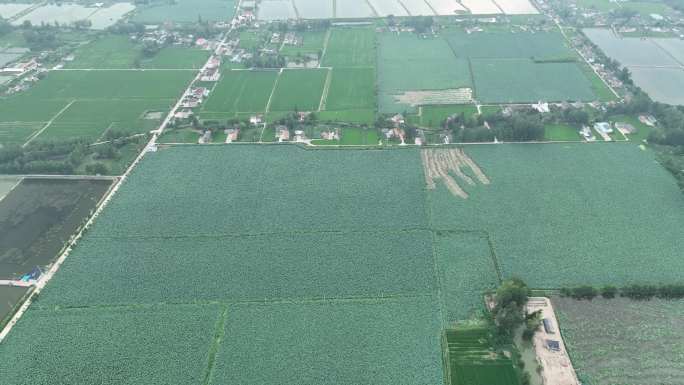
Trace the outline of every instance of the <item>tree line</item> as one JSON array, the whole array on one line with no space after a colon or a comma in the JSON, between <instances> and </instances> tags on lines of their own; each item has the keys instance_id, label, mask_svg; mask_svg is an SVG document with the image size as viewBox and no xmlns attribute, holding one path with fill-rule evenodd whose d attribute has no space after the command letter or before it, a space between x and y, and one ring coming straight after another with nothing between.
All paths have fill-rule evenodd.
<instances>
[{"instance_id":1,"label":"tree line","mask_svg":"<svg viewBox=\"0 0 684 385\"><path fill-rule=\"evenodd\" d=\"M671 284L658 286L656 285L647 285L634 284L619 288L612 286L606 286L599 288L587 285L571 288L562 288L560 291L561 296L568 297L580 300L591 300L599 296L607 299L611 299L617 297L623 297L636 300L649 300L654 298L667 299L680 299L684 298L684 284Z\"/></svg>"}]
</instances>

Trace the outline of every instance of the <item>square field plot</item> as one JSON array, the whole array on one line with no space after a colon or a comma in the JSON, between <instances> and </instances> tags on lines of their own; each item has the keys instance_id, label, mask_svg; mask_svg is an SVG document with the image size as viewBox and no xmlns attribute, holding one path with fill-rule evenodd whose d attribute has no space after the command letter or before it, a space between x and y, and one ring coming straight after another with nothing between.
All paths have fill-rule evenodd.
<instances>
[{"instance_id":1,"label":"square field plot","mask_svg":"<svg viewBox=\"0 0 684 385\"><path fill-rule=\"evenodd\" d=\"M540 101L558 102L563 101L592 101L597 99L592 89L592 85L580 68L574 63L536 63L528 59L502 59L498 60L472 59L471 64L475 85L475 97L478 101L488 103L528 103Z\"/></svg>"},{"instance_id":2,"label":"square field plot","mask_svg":"<svg viewBox=\"0 0 684 385\"><path fill-rule=\"evenodd\" d=\"M326 79L329 75L329 70L325 69L299 69L297 70L283 70L278 79L276 85L270 104L269 111L318 111L324 90Z\"/></svg>"},{"instance_id":3,"label":"square field plot","mask_svg":"<svg viewBox=\"0 0 684 385\"><path fill-rule=\"evenodd\" d=\"M375 31L371 28L333 28L330 32L329 42L322 61L322 66L341 67L374 67L376 60L376 36Z\"/></svg>"},{"instance_id":4,"label":"square field plot","mask_svg":"<svg viewBox=\"0 0 684 385\"><path fill-rule=\"evenodd\" d=\"M55 311L32 308L24 315L7 338L0 346L0 371L3 384L21 385L38 384L64 384L77 385L110 384L132 385L137 384L164 385L182 385L202 382L207 368L210 349L222 309L213 305L174 305L176 306L111 308L73 309Z\"/></svg>"},{"instance_id":5,"label":"square field plot","mask_svg":"<svg viewBox=\"0 0 684 385\"><path fill-rule=\"evenodd\" d=\"M205 113L220 113L232 116L238 113L251 113L264 112L274 87L278 73L277 71L247 71L237 70L235 71L224 71L223 75L221 79L202 108L200 115L203 117Z\"/></svg>"},{"instance_id":6,"label":"square field plot","mask_svg":"<svg viewBox=\"0 0 684 385\"><path fill-rule=\"evenodd\" d=\"M82 241L63 267L41 302L49 306L60 305L74 306L112 304L208 301L231 301L287 299L370 297L429 294L437 290L434 278L431 236L430 231L374 232L349 232L275 233L264 235L241 235L199 238L145 238L98 238L107 234L99 230L93 238Z\"/></svg>"},{"instance_id":7,"label":"square field plot","mask_svg":"<svg viewBox=\"0 0 684 385\"><path fill-rule=\"evenodd\" d=\"M440 185L429 193L432 225L438 228L457 228L488 231L504 277L521 276L531 287L540 288L572 287L585 284L600 286L610 284L619 286L634 283L650 283L665 284L681 282L684 262L680 256L684 242L680 233L684 222L684 198L673 177L654 160L654 155L629 144L614 143L590 145L579 143L482 146L467 146L465 150L492 182L488 185L461 185L470 196L466 199L457 197Z\"/></svg>"},{"instance_id":8,"label":"square field plot","mask_svg":"<svg viewBox=\"0 0 684 385\"><path fill-rule=\"evenodd\" d=\"M335 110L374 109L375 103L375 94L374 90L375 78L375 71L371 68L337 68L332 70L332 76L327 96L325 102L325 110Z\"/></svg>"},{"instance_id":9,"label":"square field plot","mask_svg":"<svg viewBox=\"0 0 684 385\"><path fill-rule=\"evenodd\" d=\"M443 383L442 354L440 344L440 327L431 297L398 299L294 303L248 304L231 306L221 346L217 354L210 384L240 384L245 385L268 384L363 384L386 385L395 384L434 385Z\"/></svg>"}]
</instances>

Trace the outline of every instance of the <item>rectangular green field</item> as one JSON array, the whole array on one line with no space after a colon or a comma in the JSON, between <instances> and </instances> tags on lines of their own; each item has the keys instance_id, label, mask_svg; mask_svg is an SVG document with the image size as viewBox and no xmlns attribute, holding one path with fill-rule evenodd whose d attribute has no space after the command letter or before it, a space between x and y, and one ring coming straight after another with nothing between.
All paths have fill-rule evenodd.
<instances>
[{"instance_id":1,"label":"rectangular green field","mask_svg":"<svg viewBox=\"0 0 684 385\"><path fill-rule=\"evenodd\" d=\"M592 89L592 85L576 63L536 63L529 59L471 59L471 65L475 86L475 94L478 101L488 103L529 103L541 101L555 102L566 101L593 101L597 98Z\"/></svg>"},{"instance_id":2,"label":"rectangular green field","mask_svg":"<svg viewBox=\"0 0 684 385\"><path fill-rule=\"evenodd\" d=\"M375 231L417 228L426 228L427 222L423 191L424 183L419 153L415 151L367 150L308 150L293 146L270 146L266 152L259 145L240 145L226 150L224 146L174 147L146 155L144 167L136 168L127 180L139 182L125 185L107 207L108 215L99 217L95 227L103 226L102 231L113 237L133 237L142 234L157 237L185 235L219 236L230 234L247 234L292 231L312 232L330 228L338 231L371 229ZM214 159L211 163L231 165L218 173L214 170L198 171L194 159ZM401 196L415 203L408 205L401 199L379 205L372 197L380 193L390 196ZM204 205L193 205L193 210L180 210L178 199L182 198L189 206L196 196L203 196ZM346 192L332 205L327 197L339 195L340 190ZM210 177L213 188L206 188L206 179ZM402 164L402 167L381 167L386 164ZM313 196L315 200L302 199L302 195ZM160 211L165 213L163 218L153 214ZM208 219L214 224L210 227L204 226ZM303 165L294 168L286 165Z\"/></svg>"},{"instance_id":3,"label":"rectangular green field","mask_svg":"<svg viewBox=\"0 0 684 385\"><path fill-rule=\"evenodd\" d=\"M247 385L278 383L283 384L359 384L392 385L396 384L433 385L443 383L442 356L440 346L440 323L434 313L432 297L420 297L377 300L315 301L303 303L239 304L230 308L222 344L217 354L211 384L237 383Z\"/></svg>"},{"instance_id":4,"label":"rectangular green field","mask_svg":"<svg viewBox=\"0 0 684 385\"><path fill-rule=\"evenodd\" d=\"M477 114L477 108L473 105L427 105L420 108L420 115L418 121L420 125L432 128L437 127L441 127L443 122L449 117L453 115L458 115L463 114L463 116L467 118Z\"/></svg>"},{"instance_id":5,"label":"rectangular green field","mask_svg":"<svg viewBox=\"0 0 684 385\"><path fill-rule=\"evenodd\" d=\"M335 28L331 29L328 44L322 62L322 66L335 67L374 67L376 62L376 34L373 28L364 27L366 28Z\"/></svg>"},{"instance_id":6,"label":"rectangular green field","mask_svg":"<svg viewBox=\"0 0 684 385\"><path fill-rule=\"evenodd\" d=\"M271 101L269 111L318 111L324 89L329 70L325 69L300 69L294 70L283 70L278 79L276 85Z\"/></svg>"},{"instance_id":7,"label":"rectangular green field","mask_svg":"<svg viewBox=\"0 0 684 385\"><path fill-rule=\"evenodd\" d=\"M46 77L26 92L23 96L39 99L60 99L64 100L83 99L115 99L119 98L160 99L176 98L180 96L195 75L195 71L178 70L162 71L115 71L50 71Z\"/></svg>"},{"instance_id":8,"label":"rectangular green field","mask_svg":"<svg viewBox=\"0 0 684 385\"><path fill-rule=\"evenodd\" d=\"M235 71L224 71L221 80L212 92L202 108L200 116L205 117L205 113L220 113L232 115L245 112L249 113L264 112L279 73L275 71L249 71L237 70Z\"/></svg>"},{"instance_id":9,"label":"rectangular green field","mask_svg":"<svg viewBox=\"0 0 684 385\"><path fill-rule=\"evenodd\" d=\"M156 385L202 383L209 365L209 354L222 311L221 307L216 305L171 305L169 306L65 309L56 311L32 308L23 316L7 339L0 346L0 368L3 383L17 385L42 384L69 384L74 385L111 384L133 385L142 383Z\"/></svg>"},{"instance_id":10,"label":"rectangular green field","mask_svg":"<svg viewBox=\"0 0 684 385\"><path fill-rule=\"evenodd\" d=\"M477 32L470 34L460 31L448 31L445 36L455 55L460 58L482 58L493 59L522 58L538 60L561 59L574 58L576 54L571 49L562 35L559 31L549 32L525 32L495 31Z\"/></svg>"},{"instance_id":11,"label":"rectangular green field","mask_svg":"<svg viewBox=\"0 0 684 385\"><path fill-rule=\"evenodd\" d=\"M73 54L74 60L66 63L65 68L101 69L120 69L130 68L135 59L140 54L134 44L127 36L117 35L110 35L99 39L91 43L83 45L76 49Z\"/></svg>"},{"instance_id":12,"label":"rectangular green field","mask_svg":"<svg viewBox=\"0 0 684 385\"><path fill-rule=\"evenodd\" d=\"M375 110L371 109L362 109L360 110L340 110L336 111L326 110L318 112L318 117L320 121L340 122L344 122L370 125L375 122Z\"/></svg>"},{"instance_id":13,"label":"rectangular green field","mask_svg":"<svg viewBox=\"0 0 684 385\"><path fill-rule=\"evenodd\" d=\"M368 109L373 110L375 106L375 71L371 68L336 68L332 70L330 86L325 102L325 110L359 110Z\"/></svg>"},{"instance_id":14,"label":"rectangular green field","mask_svg":"<svg viewBox=\"0 0 684 385\"><path fill-rule=\"evenodd\" d=\"M433 267L431 233L427 231L375 232L275 232L263 235L245 235L205 237L201 242L190 242L182 237L169 239L159 238L125 239L107 238L107 232L103 230L94 232L92 237L82 242L40 301L47 306L83 306L163 302L184 303L196 301L250 301L319 298L338 298L425 295L436 291ZM193 290L187 290L187 274L192 271L193 275L203 278L193 284ZM162 278L155 266L166 266Z\"/></svg>"},{"instance_id":15,"label":"rectangular green field","mask_svg":"<svg viewBox=\"0 0 684 385\"><path fill-rule=\"evenodd\" d=\"M58 140L80 138L95 140L99 139L107 130L115 130L119 132L139 133L155 128L160 124L160 119L145 119L146 112L161 112L164 116L174 103L174 99L117 99L112 101L102 100L77 100L73 103L51 124L38 136L36 140Z\"/></svg>"},{"instance_id":16,"label":"rectangular green field","mask_svg":"<svg viewBox=\"0 0 684 385\"><path fill-rule=\"evenodd\" d=\"M486 233L438 231L434 239L435 251L441 288L442 311L446 322L449 323L465 319L475 319L485 310L483 293L498 286L499 282L495 261L495 255L489 244Z\"/></svg>"},{"instance_id":17,"label":"rectangular green field","mask_svg":"<svg viewBox=\"0 0 684 385\"><path fill-rule=\"evenodd\" d=\"M415 111L415 108L395 101L393 95L400 94L406 91L455 89L465 87L472 87L471 75L467 60L455 57L445 39L439 38L422 39L413 34L398 34L385 33L380 35L378 54L378 75L379 109L381 113L387 113L402 112L406 110Z\"/></svg>"},{"instance_id":18,"label":"rectangular green field","mask_svg":"<svg viewBox=\"0 0 684 385\"><path fill-rule=\"evenodd\" d=\"M196 23L199 21L208 21L212 22L219 21L229 22L233 17L235 10L235 0L177 0L172 3L161 0L153 0L146 5L138 8L131 19L136 22L151 24L156 24L168 22L185 23Z\"/></svg>"},{"instance_id":19,"label":"rectangular green field","mask_svg":"<svg viewBox=\"0 0 684 385\"><path fill-rule=\"evenodd\" d=\"M682 244L680 229L684 226L684 198L673 177L655 161L653 154L628 143L564 143L484 146L466 146L465 151L479 166L492 183L487 185L479 184L473 186L459 183L469 195L467 200L453 195L441 184L429 192L432 225L438 228L486 231L490 237L504 277L521 277L533 288L571 287L586 284L596 285L642 283L666 284L680 282L684 261L679 257Z\"/></svg>"}]
</instances>

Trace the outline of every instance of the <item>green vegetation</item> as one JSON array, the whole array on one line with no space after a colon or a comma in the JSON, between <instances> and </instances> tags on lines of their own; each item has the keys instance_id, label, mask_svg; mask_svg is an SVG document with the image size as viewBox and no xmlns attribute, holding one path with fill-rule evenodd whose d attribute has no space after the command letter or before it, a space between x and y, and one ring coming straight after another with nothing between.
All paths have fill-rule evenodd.
<instances>
[{"instance_id":1,"label":"green vegetation","mask_svg":"<svg viewBox=\"0 0 684 385\"><path fill-rule=\"evenodd\" d=\"M442 285L441 293L444 316L447 322L454 322L465 319L478 318L484 311L484 302L483 293L496 287L499 282L497 271L491 249L485 234L462 232L452 232L442 231L435 234L435 247L439 270L439 279Z\"/></svg>"},{"instance_id":2,"label":"green vegetation","mask_svg":"<svg viewBox=\"0 0 684 385\"><path fill-rule=\"evenodd\" d=\"M236 117L238 113L257 113L264 112L279 73L275 71L246 71L238 70L236 71L224 71L221 79L203 106L200 115L201 119L211 119L215 117Z\"/></svg>"},{"instance_id":3,"label":"green vegetation","mask_svg":"<svg viewBox=\"0 0 684 385\"><path fill-rule=\"evenodd\" d=\"M326 80L329 70L325 69L298 69L296 70L283 70L277 81L270 106L270 111L318 111Z\"/></svg>"},{"instance_id":4,"label":"green vegetation","mask_svg":"<svg viewBox=\"0 0 684 385\"><path fill-rule=\"evenodd\" d=\"M279 52L282 55L290 57L295 57L305 55L313 55L317 56L323 52L325 40L327 32L326 30L318 30L314 31L297 32L297 36L301 38L301 44L297 45L283 45ZM245 43L250 46L251 39ZM242 32L241 35L241 47L242 43Z\"/></svg>"},{"instance_id":5,"label":"green vegetation","mask_svg":"<svg viewBox=\"0 0 684 385\"><path fill-rule=\"evenodd\" d=\"M435 314L430 297L388 299L291 302L263 304L241 304L230 307L225 329L225 340L217 354L211 383L294 383L347 382L356 384L367 383L386 385L402 383L419 384L443 384L441 352L439 342L440 324Z\"/></svg>"},{"instance_id":6,"label":"green vegetation","mask_svg":"<svg viewBox=\"0 0 684 385\"><path fill-rule=\"evenodd\" d=\"M485 328L474 327L470 328L461 328L454 330L448 330L445 335L448 346L449 367L451 374L451 385L491 384L520 385L512 360L497 352L493 351L492 345L489 341L489 331Z\"/></svg>"},{"instance_id":7,"label":"green vegetation","mask_svg":"<svg viewBox=\"0 0 684 385\"><path fill-rule=\"evenodd\" d=\"M223 21L227 22L232 19L235 9L235 0L176 0L172 3L161 0L153 0L147 6L141 7L137 10L132 18L133 21L143 23L154 24L167 22L186 23L194 23L200 21Z\"/></svg>"},{"instance_id":8,"label":"green vegetation","mask_svg":"<svg viewBox=\"0 0 684 385\"><path fill-rule=\"evenodd\" d=\"M458 115L463 114L464 117L471 117L477 113L477 108L473 105L427 105L420 108L420 115L418 118L418 125L431 128L442 127L442 123L449 117L453 115Z\"/></svg>"},{"instance_id":9,"label":"green vegetation","mask_svg":"<svg viewBox=\"0 0 684 385\"><path fill-rule=\"evenodd\" d=\"M374 67L376 62L376 35L373 28L333 28L330 32L330 36L325 54L322 60L322 66L339 67Z\"/></svg>"},{"instance_id":10,"label":"green vegetation","mask_svg":"<svg viewBox=\"0 0 684 385\"><path fill-rule=\"evenodd\" d=\"M430 193L431 221L437 228L487 231L492 241L504 277L520 276L534 288L549 288L587 284L599 286L607 284L620 285L643 282L678 283L681 278L676 272L681 264L678 251L679 235L670 229L680 228L684 222L682 210L684 199L673 178L654 161L654 154L627 143L605 145L567 144L554 145L544 144L484 146L467 146L466 151L492 181L490 185L461 185L469 194L468 199L456 198L440 185ZM634 219L639 217L639 226L625 226Z\"/></svg>"},{"instance_id":11,"label":"green vegetation","mask_svg":"<svg viewBox=\"0 0 684 385\"><path fill-rule=\"evenodd\" d=\"M574 127L570 126L566 124L548 124L544 126L544 130L545 128L544 139L551 141L577 141L581 140L578 129Z\"/></svg>"},{"instance_id":12,"label":"green vegetation","mask_svg":"<svg viewBox=\"0 0 684 385\"><path fill-rule=\"evenodd\" d=\"M592 101L596 99L590 82L578 66L574 63L536 63L529 59L472 59L471 64L475 84L476 96L477 100L493 103L516 103L544 101ZM514 72L516 76L511 76Z\"/></svg>"},{"instance_id":13,"label":"green vegetation","mask_svg":"<svg viewBox=\"0 0 684 385\"><path fill-rule=\"evenodd\" d=\"M215 305L175 305L171 306L136 306L101 308L86 308L47 310L33 306L21 319L7 339L0 346L0 370L3 374L3 381L16 385L41 384L59 384L88 385L99 383L134 385L142 382L155 385L202 383L208 364L208 353L212 344L221 309Z\"/></svg>"},{"instance_id":14,"label":"green vegetation","mask_svg":"<svg viewBox=\"0 0 684 385\"><path fill-rule=\"evenodd\" d=\"M375 95L374 91L375 75L375 71L371 68L337 68L332 70L329 90L325 103L325 110L362 110L364 109L373 110L375 105Z\"/></svg>"}]
</instances>

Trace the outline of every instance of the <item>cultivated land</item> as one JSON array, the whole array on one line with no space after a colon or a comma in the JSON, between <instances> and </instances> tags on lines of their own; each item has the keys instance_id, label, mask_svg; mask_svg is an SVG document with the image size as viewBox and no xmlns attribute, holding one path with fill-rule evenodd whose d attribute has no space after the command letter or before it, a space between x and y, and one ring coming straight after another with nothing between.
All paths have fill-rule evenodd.
<instances>
[{"instance_id":1,"label":"cultivated land","mask_svg":"<svg viewBox=\"0 0 684 385\"><path fill-rule=\"evenodd\" d=\"M451 385L488 384L513 385L519 384L518 378L513 368L511 359L492 352L490 344L487 342L488 332L485 328L462 328L446 332L446 341L448 348L449 365L451 370Z\"/></svg>"},{"instance_id":2,"label":"cultivated land","mask_svg":"<svg viewBox=\"0 0 684 385\"><path fill-rule=\"evenodd\" d=\"M208 119L215 117L233 117L240 113L251 113L264 112L267 106L270 95L271 96L276 80L279 75L278 71L247 71L238 70L234 71L224 71L221 79L202 108L201 117Z\"/></svg>"},{"instance_id":3,"label":"cultivated land","mask_svg":"<svg viewBox=\"0 0 684 385\"><path fill-rule=\"evenodd\" d=\"M597 385L608 384L631 384L635 385L666 384L677 384L684 376L684 364L680 357L684 354L684 347L681 342L684 337L684 300L661 300L637 301L621 298L606 300L579 301L568 298L553 298L556 307L567 347L579 376L583 382Z\"/></svg>"},{"instance_id":4,"label":"cultivated land","mask_svg":"<svg viewBox=\"0 0 684 385\"><path fill-rule=\"evenodd\" d=\"M36 267L44 267L52 261L77 229L90 214L111 184L110 180L66 180L32 179L25 178L14 187L11 192L0 201L0 279L13 279L28 273Z\"/></svg>"},{"instance_id":5,"label":"cultivated land","mask_svg":"<svg viewBox=\"0 0 684 385\"><path fill-rule=\"evenodd\" d=\"M99 39L91 43L79 47L74 53L74 60L66 64L65 68L70 69L127 69L136 67L154 69L199 69L208 59L209 51L194 48L178 47L171 46L163 48L151 58L144 58L142 52L142 47L131 41L127 36L111 35Z\"/></svg>"},{"instance_id":6,"label":"cultivated land","mask_svg":"<svg viewBox=\"0 0 684 385\"><path fill-rule=\"evenodd\" d=\"M322 66L341 67L374 67L376 60L375 48L376 42L376 34L373 28L333 28L330 32L329 42L322 61Z\"/></svg>"},{"instance_id":7,"label":"cultivated land","mask_svg":"<svg viewBox=\"0 0 684 385\"><path fill-rule=\"evenodd\" d=\"M236 3L232 0L177 0L172 3L166 1L157 0L151 1L149 5L138 8L132 18L133 21L150 24L168 22L193 23L199 20L208 21L227 21L232 19L234 14Z\"/></svg>"},{"instance_id":8,"label":"cultivated land","mask_svg":"<svg viewBox=\"0 0 684 385\"><path fill-rule=\"evenodd\" d=\"M375 102L374 81L375 83L375 71L371 68L336 68L332 70L330 86L325 103L325 110L374 110Z\"/></svg>"},{"instance_id":9,"label":"cultivated land","mask_svg":"<svg viewBox=\"0 0 684 385\"><path fill-rule=\"evenodd\" d=\"M144 132L159 124L159 119L147 119L145 112L164 112L168 110L194 75L194 71L93 71L50 71L47 77L28 90L1 101L0 108L4 113L0 114L0 138L3 144L23 144L33 137L37 140L48 139L62 139L85 138L94 142L110 129L133 133Z\"/></svg>"},{"instance_id":10,"label":"cultivated land","mask_svg":"<svg viewBox=\"0 0 684 385\"><path fill-rule=\"evenodd\" d=\"M302 70L283 70L279 77L275 87L269 108L270 111L317 111L319 108L329 70L327 69L306 69Z\"/></svg>"},{"instance_id":11,"label":"cultivated land","mask_svg":"<svg viewBox=\"0 0 684 385\"><path fill-rule=\"evenodd\" d=\"M466 200L456 197L440 184L429 195L432 223L439 228L451 228L486 231L492 240L504 277L520 276L533 287L548 288L586 284L602 285L609 284L621 285L638 282L678 283L681 279L679 251L681 243L680 229L684 221L684 199L671 175L654 161L654 155L629 144L616 144L608 146L589 146L581 144L467 146L466 151L492 182L488 185L459 183L469 196Z\"/></svg>"}]
</instances>

